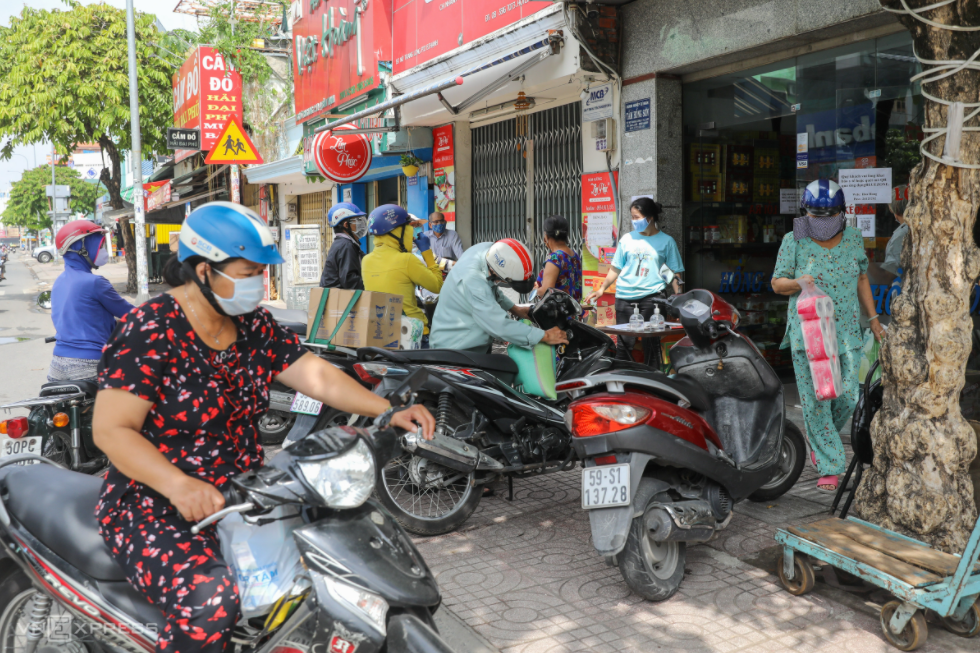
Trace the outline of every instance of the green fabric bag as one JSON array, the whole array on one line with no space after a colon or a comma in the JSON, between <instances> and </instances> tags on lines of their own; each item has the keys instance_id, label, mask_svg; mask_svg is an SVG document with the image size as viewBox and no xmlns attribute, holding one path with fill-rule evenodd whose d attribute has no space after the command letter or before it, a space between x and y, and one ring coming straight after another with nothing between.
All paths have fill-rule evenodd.
<instances>
[{"instance_id":1,"label":"green fabric bag","mask_svg":"<svg viewBox=\"0 0 980 653\"><path fill-rule=\"evenodd\" d=\"M525 393L552 400L557 399L556 386L556 364L555 347L539 342L530 349L512 344L508 346L508 354L517 365L519 369L517 381Z\"/></svg>"}]
</instances>

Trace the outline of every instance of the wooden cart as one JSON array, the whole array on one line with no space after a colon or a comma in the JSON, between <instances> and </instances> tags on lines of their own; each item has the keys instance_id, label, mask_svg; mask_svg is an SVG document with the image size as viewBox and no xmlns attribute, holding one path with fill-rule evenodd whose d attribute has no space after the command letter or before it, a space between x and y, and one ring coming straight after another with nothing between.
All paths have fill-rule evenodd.
<instances>
[{"instance_id":1,"label":"wooden cart","mask_svg":"<svg viewBox=\"0 0 980 653\"><path fill-rule=\"evenodd\" d=\"M934 612L950 632L963 637L973 637L980 633L980 606L976 603L980 590L980 519L974 529L962 557L941 552L919 541L852 517L845 519L831 518L805 525L778 530L774 539L785 547L777 566L780 582L791 594L802 595L813 589L815 580L812 562L829 564L890 592L899 599L886 604L881 610L881 623L886 639L899 650L910 651L922 646L927 637L926 611Z\"/></svg>"}]
</instances>

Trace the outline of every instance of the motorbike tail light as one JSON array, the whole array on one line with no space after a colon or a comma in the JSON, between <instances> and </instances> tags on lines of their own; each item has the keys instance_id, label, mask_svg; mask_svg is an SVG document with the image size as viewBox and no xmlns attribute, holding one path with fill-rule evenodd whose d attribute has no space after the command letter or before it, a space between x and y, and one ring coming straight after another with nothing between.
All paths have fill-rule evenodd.
<instances>
[{"instance_id":1,"label":"motorbike tail light","mask_svg":"<svg viewBox=\"0 0 980 653\"><path fill-rule=\"evenodd\" d=\"M379 363L357 363L353 365L354 371L363 382L372 385L377 385L387 376L404 376L410 372L406 369L392 366L387 364Z\"/></svg>"},{"instance_id":2,"label":"motorbike tail light","mask_svg":"<svg viewBox=\"0 0 980 653\"><path fill-rule=\"evenodd\" d=\"M616 464L617 460L616 455L608 455L606 456L600 456L595 458L594 461L597 466L605 465Z\"/></svg>"},{"instance_id":3,"label":"motorbike tail light","mask_svg":"<svg viewBox=\"0 0 980 653\"><path fill-rule=\"evenodd\" d=\"M572 414L572 426L571 430L574 437L586 437L605 434L627 429L645 422L655 414L653 410L626 402L603 398L574 404L570 407Z\"/></svg>"},{"instance_id":4,"label":"motorbike tail light","mask_svg":"<svg viewBox=\"0 0 980 653\"><path fill-rule=\"evenodd\" d=\"M556 384L556 392L562 392L585 387L588 387L588 382L581 380L575 380Z\"/></svg>"},{"instance_id":5,"label":"motorbike tail light","mask_svg":"<svg viewBox=\"0 0 980 653\"><path fill-rule=\"evenodd\" d=\"M29 432L30 426L27 417L19 417L6 421L6 434L10 437L16 439L21 437Z\"/></svg>"},{"instance_id":6,"label":"motorbike tail light","mask_svg":"<svg viewBox=\"0 0 980 653\"><path fill-rule=\"evenodd\" d=\"M70 423L70 419L68 415L64 413L59 412L54 415L52 419L52 423L55 427L60 428L66 427Z\"/></svg>"}]
</instances>

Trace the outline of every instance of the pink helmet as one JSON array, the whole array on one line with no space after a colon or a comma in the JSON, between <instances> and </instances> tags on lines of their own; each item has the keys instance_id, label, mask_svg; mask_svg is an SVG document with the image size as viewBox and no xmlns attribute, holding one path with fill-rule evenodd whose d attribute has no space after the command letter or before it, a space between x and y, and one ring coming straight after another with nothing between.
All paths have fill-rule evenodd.
<instances>
[{"instance_id":1,"label":"pink helmet","mask_svg":"<svg viewBox=\"0 0 980 653\"><path fill-rule=\"evenodd\" d=\"M531 292L535 280L532 259L530 253L525 246L516 240L507 238L493 243L486 254L486 260L491 270L511 288L520 293L525 294Z\"/></svg>"},{"instance_id":2,"label":"pink helmet","mask_svg":"<svg viewBox=\"0 0 980 653\"><path fill-rule=\"evenodd\" d=\"M88 220L76 220L68 223L57 232L55 242L59 254L63 256L67 252L71 245L89 235L97 233L106 233L107 230Z\"/></svg>"}]
</instances>

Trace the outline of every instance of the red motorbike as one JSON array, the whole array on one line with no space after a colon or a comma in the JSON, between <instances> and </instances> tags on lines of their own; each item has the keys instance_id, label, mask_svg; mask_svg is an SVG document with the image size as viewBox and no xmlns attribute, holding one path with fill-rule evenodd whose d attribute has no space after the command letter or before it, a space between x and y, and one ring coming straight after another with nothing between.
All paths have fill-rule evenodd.
<instances>
[{"instance_id":1,"label":"red motorbike","mask_svg":"<svg viewBox=\"0 0 980 653\"><path fill-rule=\"evenodd\" d=\"M625 366L560 382L557 389L573 396L566 417L575 451L583 462L582 507L589 511L594 546L610 565L617 565L631 590L649 600L664 600L676 593L683 577L687 542L706 542L730 523L734 503L747 498L762 501L779 497L795 483L802 471L806 450L802 432L784 417L783 383L749 338L737 331L738 311L722 298L706 290L694 290L663 301L668 315L678 318L687 335L669 351L675 375Z\"/></svg>"}]
</instances>

